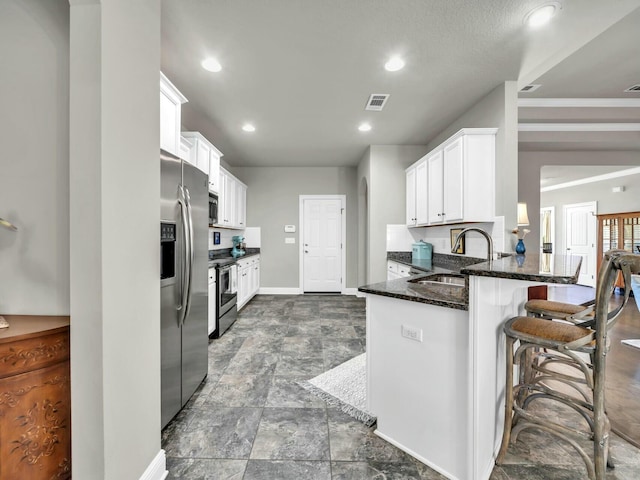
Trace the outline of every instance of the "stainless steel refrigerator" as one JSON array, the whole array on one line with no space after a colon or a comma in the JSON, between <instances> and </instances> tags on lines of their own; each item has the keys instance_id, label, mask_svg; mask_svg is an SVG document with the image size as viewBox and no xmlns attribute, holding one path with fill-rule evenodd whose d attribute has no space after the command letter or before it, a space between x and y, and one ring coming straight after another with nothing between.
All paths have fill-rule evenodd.
<instances>
[{"instance_id":1,"label":"stainless steel refrigerator","mask_svg":"<svg viewBox=\"0 0 640 480\"><path fill-rule=\"evenodd\" d=\"M161 151L161 367L161 413L162 429L181 410L207 374L208 366L208 214L209 200L207 175L190 164L165 151Z\"/></svg>"}]
</instances>

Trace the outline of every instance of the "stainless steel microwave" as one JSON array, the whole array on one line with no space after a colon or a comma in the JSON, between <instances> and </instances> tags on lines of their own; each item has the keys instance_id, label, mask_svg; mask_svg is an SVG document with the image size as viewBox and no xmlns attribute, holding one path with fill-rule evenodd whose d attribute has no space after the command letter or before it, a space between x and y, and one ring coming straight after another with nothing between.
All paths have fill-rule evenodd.
<instances>
[{"instance_id":1,"label":"stainless steel microwave","mask_svg":"<svg viewBox=\"0 0 640 480\"><path fill-rule=\"evenodd\" d=\"M218 225L218 197L216 194L209 192L209 226Z\"/></svg>"}]
</instances>

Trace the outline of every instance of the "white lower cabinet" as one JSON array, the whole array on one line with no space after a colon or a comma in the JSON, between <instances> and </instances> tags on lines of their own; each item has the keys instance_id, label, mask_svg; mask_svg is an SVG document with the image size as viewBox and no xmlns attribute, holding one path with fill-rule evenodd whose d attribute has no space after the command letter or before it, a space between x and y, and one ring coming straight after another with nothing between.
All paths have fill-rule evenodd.
<instances>
[{"instance_id":1,"label":"white lower cabinet","mask_svg":"<svg viewBox=\"0 0 640 480\"><path fill-rule=\"evenodd\" d=\"M239 310L247 303L256 295L259 289L260 277L260 259L259 255L252 255L252 256L238 260L238 282L237 301Z\"/></svg>"},{"instance_id":2,"label":"white lower cabinet","mask_svg":"<svg viewBox=\"0 0 640 480\"><path fill-rule=\"evenodd\" d=\"M210 268L208 275L208 334L211 335L215 331L216 327L217 319L216 300L216 272L215 268Z\"/></svg>"},{"instance_id":3,"label":"white lower cabinet","mask_svg":"<svg viewBox=\"0 0 640 480\"><path fill-rule=\"evenodd\" d=\"M388 260L387 263L387 280L392 280L396 279L410 276L410 266L394 261Z\"/></svg>"}]
</instances>

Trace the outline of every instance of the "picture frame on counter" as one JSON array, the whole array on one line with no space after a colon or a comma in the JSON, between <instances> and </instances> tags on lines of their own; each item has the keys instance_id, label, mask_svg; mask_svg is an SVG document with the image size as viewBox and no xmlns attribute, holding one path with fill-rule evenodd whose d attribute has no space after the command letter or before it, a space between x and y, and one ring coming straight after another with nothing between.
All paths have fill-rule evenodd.
<instances>
[{"instance_id":1,"label":"picture frame on counter","mask_svg":"<svg viewBox=\"0 0 640 480\"><path fill-rule=\"evenodd\" d=\"M452 249L455 244L455 240L457 236L464 229L460 228L456 228L454 229L450 229L450 236L451 247ZM460 243L458 249L451 253L461 254L465 254L465 237L460 238Z\"/></svg>"}]
</instances>

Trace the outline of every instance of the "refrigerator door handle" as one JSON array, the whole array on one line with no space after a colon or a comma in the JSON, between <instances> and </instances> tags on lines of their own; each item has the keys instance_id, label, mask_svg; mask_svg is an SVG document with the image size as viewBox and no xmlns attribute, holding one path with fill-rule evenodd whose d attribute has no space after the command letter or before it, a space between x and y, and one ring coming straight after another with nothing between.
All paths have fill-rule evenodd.
<instances>
[{"instance_id":1,"label":"refrigerator door handle","mask_svg":"<svg viewBox=\"0 0 640 480\"><path fill-rule=\"evenodd\" d=\"M193 231L193 224L192 211L189 192L187 188L183 187L184 188L186 204L186 210L188 221L189 243L189 250L187 258L188 272L188 286L186 296L186 306L184 314L183 323L187 318L191 308L192 286L193 276L194 254Z\"/></svg>"},{"instance_id":2,"label":"refrigerator door handle","mask_svg":"<svg viewBox=\"0 0 640 480\"><path fill-rule=\"evenodd\" d=\"M186 310L188 298L189 280L189 267L188 263L190 244L188 213L184 189L182 185L178 185L178 203L180 207L180 217L182 225L183 243L181 263L180 303L176 306L179 313L178 318L178 325L182 327L186 314Z\"/></svg>"}]
</instances>

